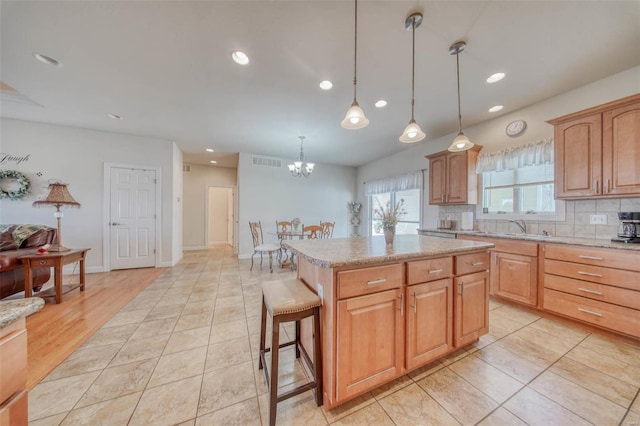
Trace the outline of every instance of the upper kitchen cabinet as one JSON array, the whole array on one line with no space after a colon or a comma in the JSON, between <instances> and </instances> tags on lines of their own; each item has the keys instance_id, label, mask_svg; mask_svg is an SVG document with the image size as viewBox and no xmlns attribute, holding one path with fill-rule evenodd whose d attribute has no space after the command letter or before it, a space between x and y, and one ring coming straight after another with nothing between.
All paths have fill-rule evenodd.
<instances>
[{"instance_id":1,"label":"upper kitchen cabinet","mask_svg":"<svg viewBox=\"0 0 640 426\"><path fill-rule=\"evenodd\" d=\"M479 152L483 146L476 145L469 150L461 152L453 152L445 151L426 156L429 160L429 204L443 205L450 204L477 204L477 182L476 165Z\"/></svg>"},{"instance_id":2,"label":"upper kitchen cabinet","mask_svg":"<svg viewBox=\"0 0 640 426\"><path fill-rule=\"evenodd\" d=\"M551 120L550 124L554 125L555 145L555 199L573 199L603 197L623 197L640 195L640 153L640 94Z\"/></svg>"}]
</instances>

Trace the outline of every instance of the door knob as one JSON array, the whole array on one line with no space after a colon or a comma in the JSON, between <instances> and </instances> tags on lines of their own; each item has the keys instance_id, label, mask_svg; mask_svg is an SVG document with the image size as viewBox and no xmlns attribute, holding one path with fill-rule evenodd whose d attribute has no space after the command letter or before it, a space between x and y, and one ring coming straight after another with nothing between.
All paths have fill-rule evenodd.
<instances>
[{"instance_id":1,"label":"door knob","mask_svg":"<svg viewBox=\"0 0 640 426\"><path fill-rule=\"evenodd\" d=\"M118 226L122 224L115 222L111 222L110 225L113 226Z\"/></svg>"}]
</instances>

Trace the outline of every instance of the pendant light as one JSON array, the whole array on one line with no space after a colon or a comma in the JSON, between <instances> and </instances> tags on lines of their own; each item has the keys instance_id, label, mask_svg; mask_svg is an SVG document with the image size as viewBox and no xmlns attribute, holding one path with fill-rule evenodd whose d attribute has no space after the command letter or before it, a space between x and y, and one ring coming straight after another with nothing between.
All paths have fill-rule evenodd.
<instances>
[{"instance_id":1,"label":"pendant light","mask_svg":"<svg viewBox=\"0 0 640 426\"><path fill-rule=\"evenodd\" d=\"M463 41L459 41L450 46L449 53L452 55L456 54L457 74L457 83L458 105L458 110L459 130L451 145L447 150L451 152L459 152L468 150L474 146L474 145L462 131L461 117L460 86L459 56L459 55L465 48L467 44Z\"/></svg>"},{"instance_id":2,"label":"pendant light","mask_svg":"<svg viewBox=\"0 0 640 426\"><path fill-rule=\"evenodd\" d=\"M341 126L346 129L360 129L366 127L369 123L369 121L364 114L363 110L359 105L356 98L357 82L356 74L357 76L357 0L354 1L355 7L355 16L354 59L354 77L353 81L354 97L352 104L341 123Z\"/></svg>"},{"instance_id":3,"label":"pendant light","mask_svg":"<svg viewBox=\"0 0 640 426\"><path fill-rule=\"evenodd\" d=\"M416 122L414 118L414 107L415 101L414 97L415 79L415 29L421 25L423 17L421 13L416 12L407 17L405 23L405 29L412 29L412 73L411 106L411 120L404 130L402 134L399 138L399 141L403 143L415 143L427 137L420 127Z\"/></svg>"}]
</instances>

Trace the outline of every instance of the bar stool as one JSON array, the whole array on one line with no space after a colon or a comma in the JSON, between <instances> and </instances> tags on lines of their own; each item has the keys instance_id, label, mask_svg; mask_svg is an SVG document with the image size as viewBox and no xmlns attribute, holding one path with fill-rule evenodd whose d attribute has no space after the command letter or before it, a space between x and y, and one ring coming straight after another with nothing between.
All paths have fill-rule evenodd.
<instances>
[{"instance_id":1,"label":"bar stool","mask_svg":"<svg viewBox=\"0 0 640 426\"><path fill-rule=\"evenodd\" d=\"M323 402L322 379L322 365L320 319L321 299L299 279L289 279L284 281L267 282L262 284L263 299L262 308L259 362L259 369L264 369L266 380L269 386L270 397L269 408L269 425L275 425L277 408L277 403L311 389L315 389L315 397L317 405L321 406ZM278 385L278 372L279 350L272 350L271 367L267 368L265 353L270 352L270 348L265 349L266 337L267 311L272 315L272 341L271 348L280 348L295 345L296 358L302 357L314 376L312 381L288 391L281 395L277 395ZM300 341L300 321L313 315L314 331L314 364ZM279 332L281 323L296 321L296 333L295 340L279 345ZM272 373L269 377L269 368Z\"/></svg>"}]
</instances>

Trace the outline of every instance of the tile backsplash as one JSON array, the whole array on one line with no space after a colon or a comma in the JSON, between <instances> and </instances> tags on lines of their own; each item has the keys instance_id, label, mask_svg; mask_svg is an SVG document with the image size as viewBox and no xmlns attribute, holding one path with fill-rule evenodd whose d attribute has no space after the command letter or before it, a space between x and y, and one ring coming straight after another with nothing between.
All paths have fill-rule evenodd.
<instances>
[{"instance_id":1,"label":"tile backsplash","mask_svg":"<svg viewBox=\"0 0 640 426\"><path fill-rule=\"evenodd\" d=\"M528 233L541 234L544 230L553 236L601 239L609 239L617 235L619 221L616 212L623 211L640 211L640 198L623 198L619 199L571 200L565 201L565 221L540 221L535 219L535 215L525 220ZM506 220L498 220L490 219L482 220L474 219L474 230L493 232L519 232L518 226ZM476 213L476 205L453 205L451 206L440 206L439 211L439 220L445 220L449 215L449 219L454 221L458 230L463 212L473 212L475 219ZM607 214L607 225L590 225L590 218L591 214Z\"/></svg>"}]
</instances>

